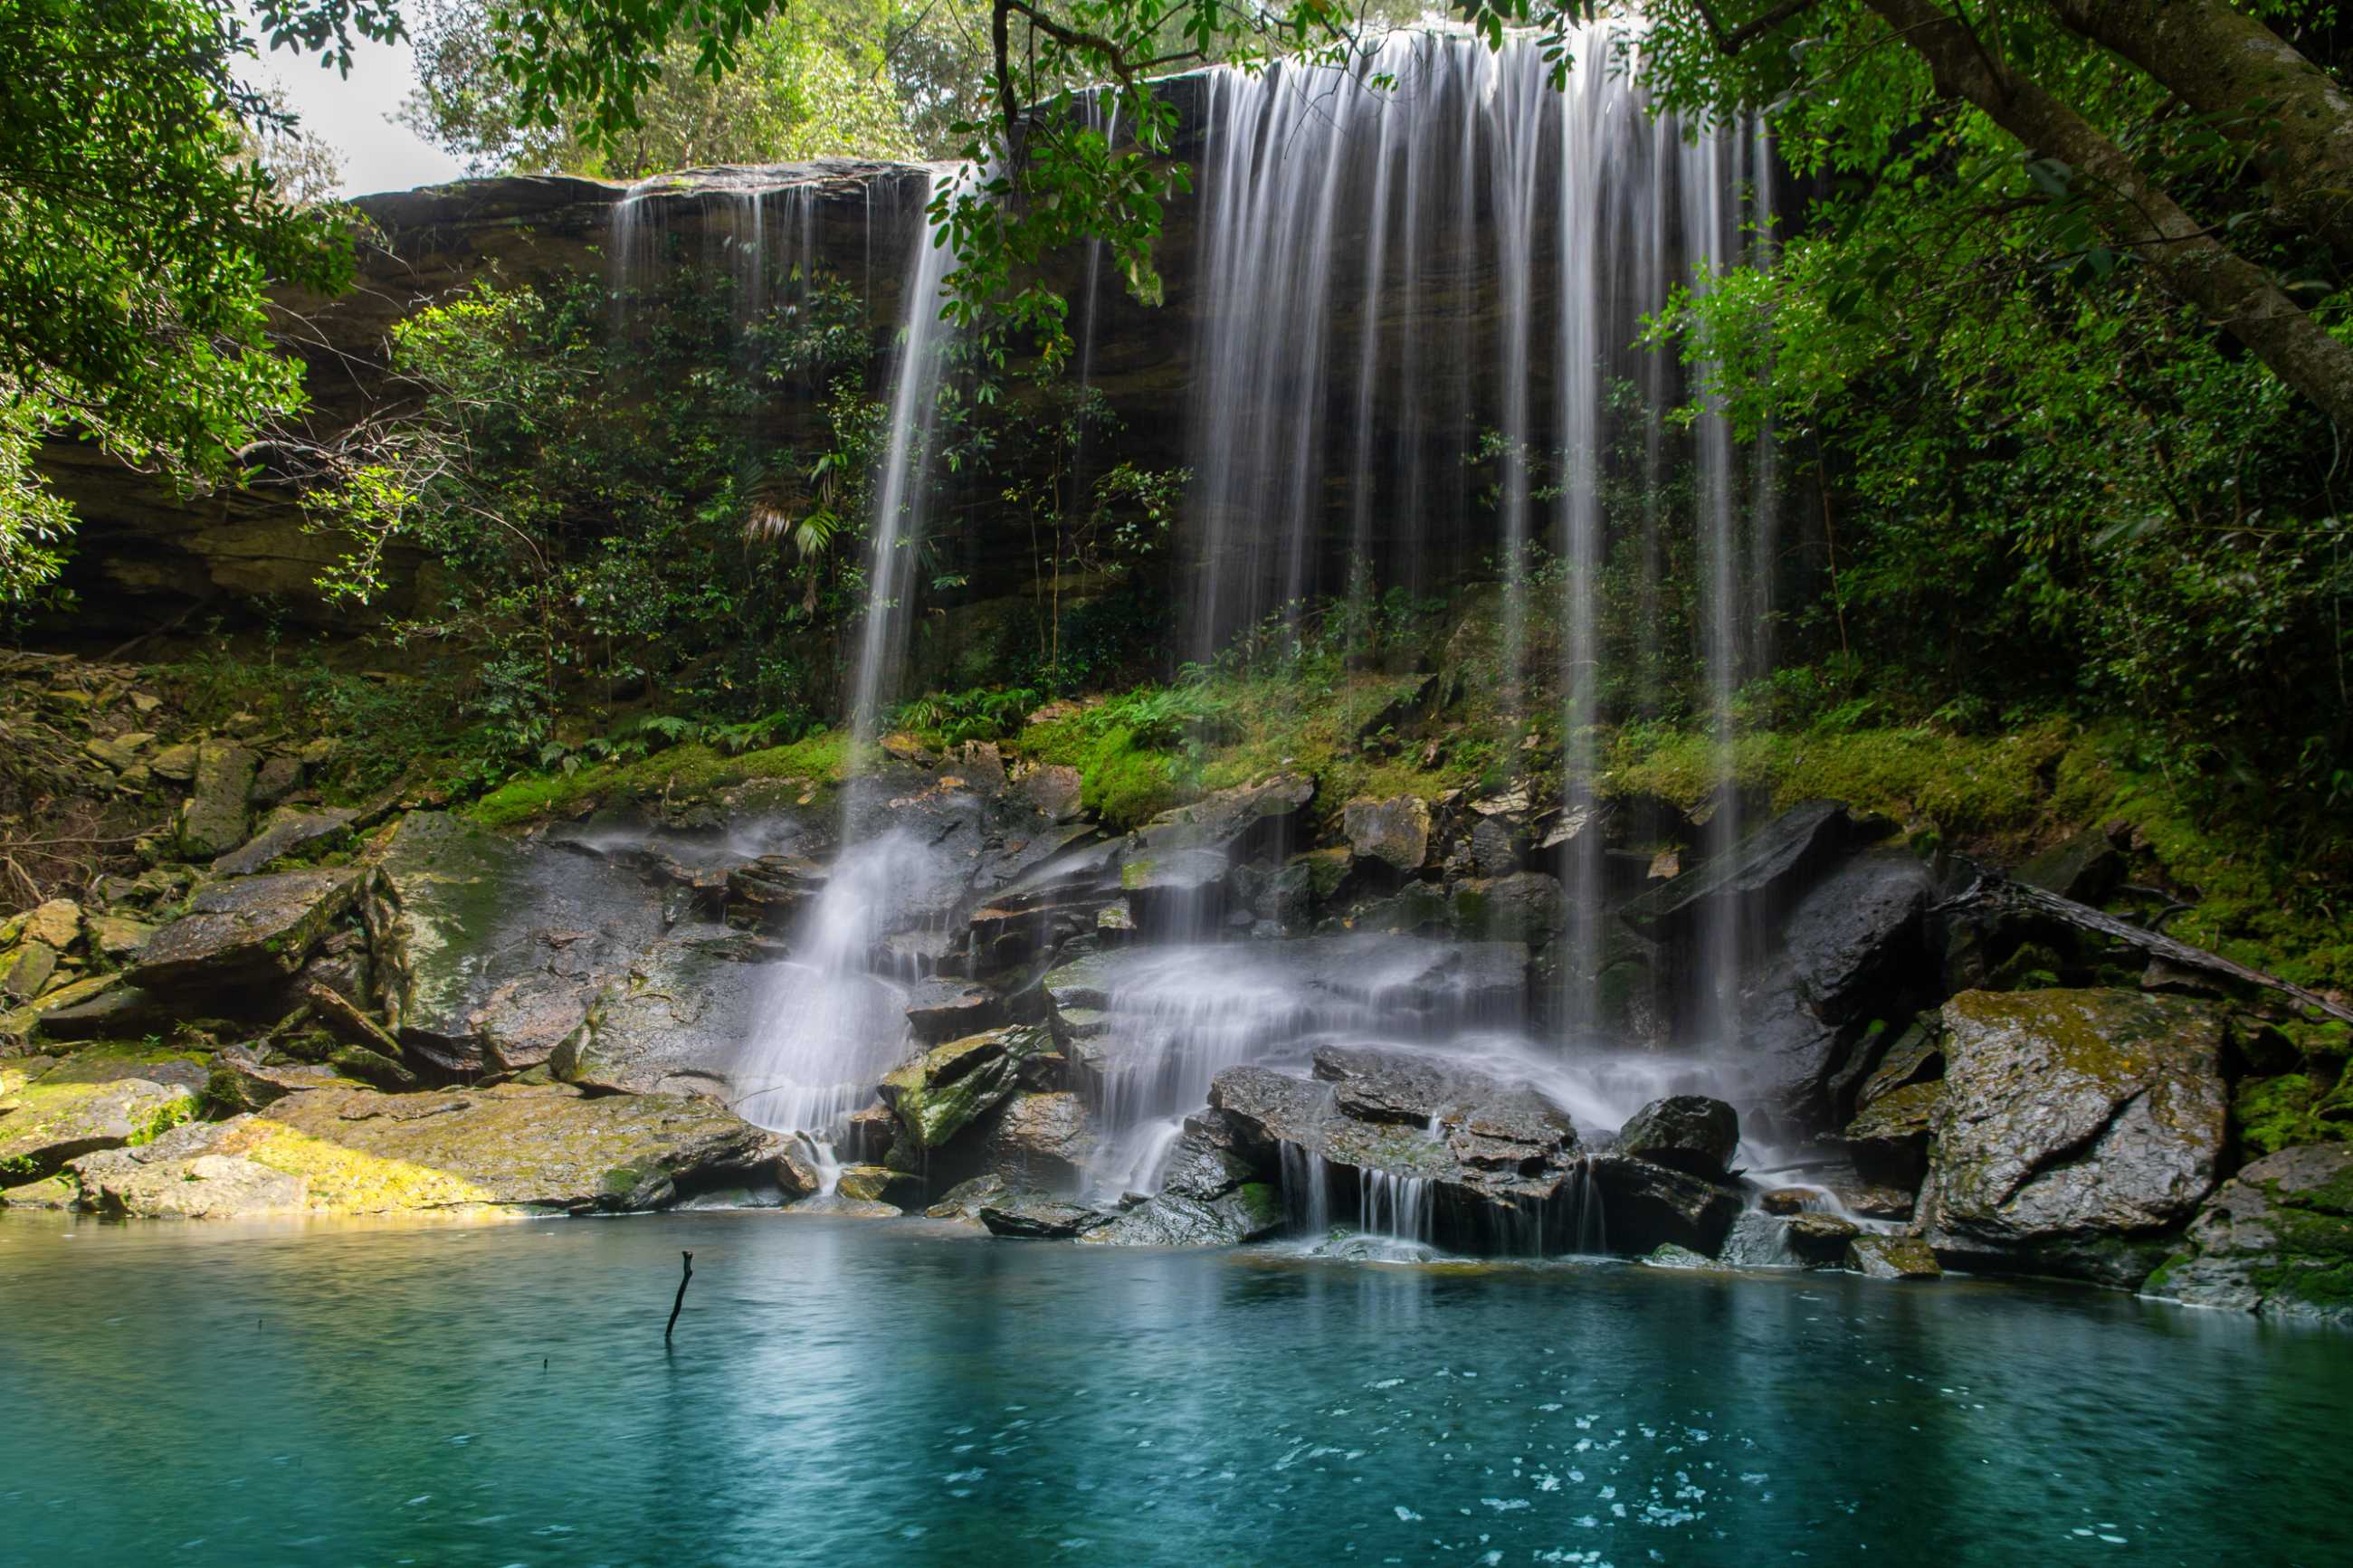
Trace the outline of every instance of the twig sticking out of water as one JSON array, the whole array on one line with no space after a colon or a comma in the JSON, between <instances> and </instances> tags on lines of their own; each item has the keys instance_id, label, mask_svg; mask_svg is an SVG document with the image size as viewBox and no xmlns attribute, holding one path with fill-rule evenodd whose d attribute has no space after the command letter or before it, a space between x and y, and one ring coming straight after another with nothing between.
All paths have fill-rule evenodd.
<instances>
[{"instance_id":1,"label":"twig sticking out of water","mask_svg":"<svg viewBox=\"0 0 2353 1568\"><path fill-rule=\"evenodd\" d=\"M665 1328L665 1347L670 1343L672 1332L682 1307L687 1287L692 1277L691 1258L693 1255L691 1250L685 1250L681 1253L683 1272L674 1300L672 1310Z\"/></svg>"}]
</instances>

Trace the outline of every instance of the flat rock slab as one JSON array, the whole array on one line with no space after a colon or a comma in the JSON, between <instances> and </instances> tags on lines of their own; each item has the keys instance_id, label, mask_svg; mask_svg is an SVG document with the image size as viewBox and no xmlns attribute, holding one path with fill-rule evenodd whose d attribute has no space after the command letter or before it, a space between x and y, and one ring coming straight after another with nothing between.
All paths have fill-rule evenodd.
<instances>
[{"instance_id":1,"label":"flat rock slab","mask_svg":"<svg viewBox=\"0 0 2353 1568\"><path fill-rule=\"evenodd\" d=\"M1795 894L1822 865L1853 841L1857 827L1844 805L1819 800L1797 806L1760 827L1723 854L1675 877L1625 906L1621 916L1647 936L1662 941L1677 939L1691 928L1703 906L1716 900L1730 900L1745 910Z\"/></svg>"},{"instance_id":2,"label":"flat rock slab","mask_svg":"<svg viewBox=\"0 0 2353 1568\"><path fill-rule=\"evenodd\" d=\"M175 1213L153 1194L177 1179L222 1180L220 1202L206 1201L207 1217L228 1214L228 1194L249 1190L256 1203L277 1203L287 1189L222 1167L195 1168L201 1158L236 1159L303 1182L306 1212L321 1214L480 1213L517 1209L641 1209L665 1206L699 1187L767 1180L780 1148L773 1137L705 1101L673 1096L587 1097L564 1087L512 1087L395 1095L351 1086L292 1091L259 1112L187 1128L134 1173L112 1160L84 1176L111 1182L124 1214Z\"/></svg>"},{"instance_id":3,"label":"flat rock slab","mask_svg":"<svg viewBox=\"0 0 2353 1568\"><path fill-rule=\"evenodd\" d=\"M369 877L365 869L353 868L289 872L229 879L209 885L197 893L186 914L154 933L127 976L132 986L162 994L223 991L282 979L294 973L326 931L356 902Z\"/></svg>"},{"instance_id":4,"label":"flat rock slab","mask_svg":"<svg viewBox=\"0 0 2353 1568\"><path fill-rule=\"evenodd\" d=\"M261 872L276 860L298 854L313 854L331 848L349 838L357 812L347 808L283 816L245 844L216 858L210 868L216 876L245 876Z\"/></svg>"},{"instance_id":5,"label":"flat rock slab","mask_svg":"<svg viewBox=\"0 0 2353 1568\"><path fill-rule=\"evenodd\" d=\"M1966 992L1945 1005L1947 1073L1934 1115L1929 1175L1920 1204L1920 1230L1942 1256L2137 1286L2158 1259L2131 1243L2186 1223L2217 1184L2224 1145L2227 1091L2221 1077L2222 1018L2215 1008L2195 1001L2117 989L2014 993ZM1866 1115L1882 1111L1916 1091L1905 1089L1875 1104Z\"/></svg>"},{"instance_id":6,"label":"flat rock slab","mask_svg":"<svg viewBox=\"0 0 2353 1568\"><path fill-rule=\"evenodd\" d=\"M194 1114L208 1070L203 1063L180 1054L108 1047L68 1056L0 1100L0 1180L15 1184L50 1176L81 1156L149 1139Z\"/></svg>"}]
</instances>

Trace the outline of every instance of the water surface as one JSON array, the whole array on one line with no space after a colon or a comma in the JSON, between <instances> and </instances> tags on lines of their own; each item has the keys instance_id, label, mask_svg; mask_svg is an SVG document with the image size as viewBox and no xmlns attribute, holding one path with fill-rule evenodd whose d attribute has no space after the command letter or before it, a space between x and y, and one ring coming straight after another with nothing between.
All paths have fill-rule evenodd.
<instances>
[{"instance_id":1,"label":"water surface","mask_svg":"<svg viewBox=\"0 0 2353 1568\"><path fill-rule=\"evenodd\" d=\"M2353 1558L2341 1493L2353 1338L2084 1293L1967 1281L1891 1287L1838 1276L1704 1277L1620 1265L1404 1268L1305 1258L1282 1251L1152 1253L991 1241L926 1225L721 1213L462 1227L112 1226L47 1216L0 1215L0 1560L33 1563L1530 1563L1751 1564L1777 1562L2327 1563ZM697 1266L672 1352L660 1337L684 1247Z\"/></svg>"}]
</instances>

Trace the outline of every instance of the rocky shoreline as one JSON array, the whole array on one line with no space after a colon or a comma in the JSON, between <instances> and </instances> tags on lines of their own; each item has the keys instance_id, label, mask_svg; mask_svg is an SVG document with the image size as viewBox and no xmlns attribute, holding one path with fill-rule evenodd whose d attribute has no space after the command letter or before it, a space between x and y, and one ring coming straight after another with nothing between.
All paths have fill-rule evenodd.
<instances>
[{"instance_id":1,"label":"rocky shoreline","mask_svg":"<svg viewBox=\"0 0 2353 1568\"><path fill-rule=\"evenodd\" d=\"M1955 900L1973 868L1913 852L1890 825L1822 801L1776 815L1732 799L1756 826L1712 858L1705 819L1650 798L1549 810L1518 791L1321 802L1312 777L1283 773L1198 799L1123 836L1088 818L1072 770L1013 763L985 742L934 755L910 740L845 799L630 804L517 834L398 801L341 808L305 796L306 746L256 732L172 736L124 672L99 674L86 753L120 790L174 801L173 827L145 847L152 868L0 923L0 1196L127 1217L636 1212L694 1202L802 1205L839 1215L927 1214L1009 1237L1196 1247L1354 1227L1461 1253L1524 1256L1602 1250L1682 1267L1761 1263L1918 1280L1949 1268L2069 1279L2271 1316L2353 1321L2353 1145L2248 1146L2243 1093L2332 1047L2277 1000L2037 919ZM861 961L897 1000L898 1061L822 1170L805 1142L746 1121L740 1047L802 952L806 916L836 873L843 820L852 842L902 831L940 872L911 886ZM1221 966L1206 989L1278 995L1295 1052L1222 1060L1166 1038L1168 1006L1205 988L1169 959L1214 940ZM1123 1108L1148 1088L1194 1096L1151 1160L1149 1190L1106 1190L1102 1175ZM2096 827L2012 872L2057 896L2097 901L2116 886L2126 850ZM1637 1070L1660 1093L1606 1125L1546 1072ZM1557 1063L1448 1044L1525 1020L1570 1042ZM1561 876L1577 853L1604 868L1607 920L1578 931ZM1709 986L1703 938L1737 933L1732 984ZM1740 1043L1693 1064L1715 1018Z\"/></svg>"}]
</instances>

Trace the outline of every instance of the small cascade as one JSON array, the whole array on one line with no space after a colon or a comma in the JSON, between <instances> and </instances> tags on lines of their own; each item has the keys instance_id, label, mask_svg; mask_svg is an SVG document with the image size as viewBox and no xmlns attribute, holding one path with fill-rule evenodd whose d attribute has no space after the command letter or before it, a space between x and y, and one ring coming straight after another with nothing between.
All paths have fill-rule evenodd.
<instances>
[{"instance_id":1,"label":"small cascade","mask_svg":"<svg viewBox=\"0 0 2353 1568\"><path fill-rule=\"evenodd\" d=\"M1574 1256L1601 1256L1609 1251L1604 1197L1599 1183L1595 1176L1590 1155L1577 1160L1559 1200L1560 1211L1556 1244L1559 1250Z\"/></svg>"},{"instance_id":2,"label":"small cascade","mask_svg":"<svg viewBox=\"0 0 2353 1568\"><path fill-rule=\"evenodd\" d=\"M1434 1184L1429 1179L1377 1170L1359 1173L1357 1228L1361 1233L1407 1242L1429 1244L1433 1233Z\"/></svg>"},{"instance_id":3,"label":"small cascade","mask_svg":"<svg viewBox=\"0 0 2353 1568\"><path fill-rule=\"evenodd\" d=\"M793 934L794 961L780 966L761 1012L761 1024L739 1059L734 1075L739 1113L756 1125L798 1136L828 1192L839 1163L835 1152L845 1119L870 1101L876 1083L905 1057L909 1045L904 991L875 973L874 948L914 890L940 873L913 834L892 831L845 850Z\"/></svg>"},{"instance_id":4,"label":"small cascade","mask_svg":"<svg viewBox=\"0 0 2353 1568\"><path fill-rule=\"evenodd\" d=\"M1316 1240L1327 1237L1332 1230L1331 1171L1320 1153L1286 1142L1280 1146L1281 1187L1290 1228L1295 1233Z\"/></svg>"}]
</instances>

